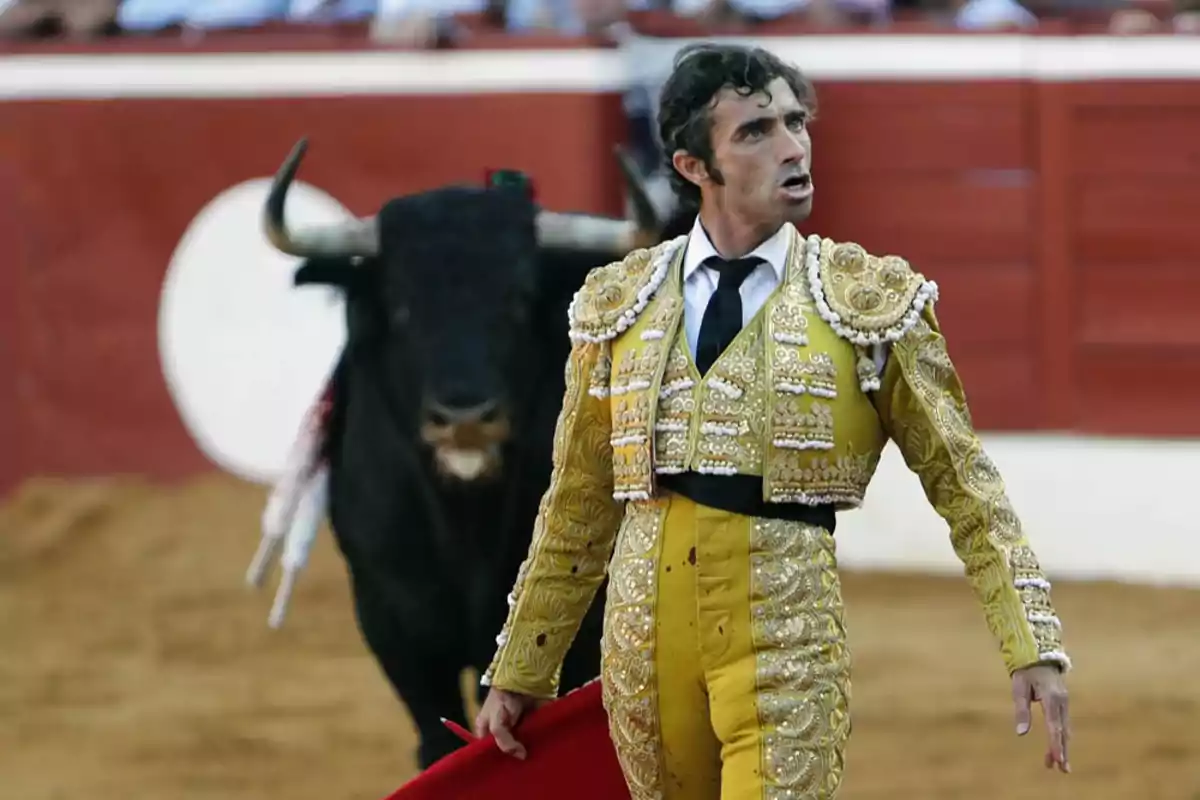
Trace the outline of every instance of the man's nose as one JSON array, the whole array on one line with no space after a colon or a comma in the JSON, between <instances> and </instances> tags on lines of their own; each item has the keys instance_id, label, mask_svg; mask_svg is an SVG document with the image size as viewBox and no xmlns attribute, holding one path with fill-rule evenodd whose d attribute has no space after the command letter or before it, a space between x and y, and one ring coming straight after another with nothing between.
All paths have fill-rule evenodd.
<instances>
[{"instance_id":1,"label":"man's nose","mask_svg":"<svg viewBox=\"0 0 1200 800\"><path fill-rule=\"evenodd\" d=\"M808 153L808 148L802 137L789 131L785 133L783 143L781 147L781 155L784 163L802 163L807 159Z\"/></svg>"}]
</instances>

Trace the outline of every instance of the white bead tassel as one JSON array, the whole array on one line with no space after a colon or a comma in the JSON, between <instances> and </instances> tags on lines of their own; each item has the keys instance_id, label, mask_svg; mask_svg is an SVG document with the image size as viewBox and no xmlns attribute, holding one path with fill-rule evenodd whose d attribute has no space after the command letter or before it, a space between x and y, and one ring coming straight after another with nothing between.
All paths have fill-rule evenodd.
<instances>
[{"instance_id":1,"label":"white bead tassel","mask_svg":"<svg viewBox=\"0 0 1200 800\"><path fill-rule=\"evenodd\" d=\"M245 580L246 584L253 588L260 588L270 563L274 560L281 545L283 538L282 533L275 534L276 530L284 530L274 524L269 527L264 520L264 532L260 540L258 548L246 573ZM269 515L273 517L283 516L281 511L272 512L271 504L268 502L268 511L264 514L264 518Z\"/></svg>"},{"instance_id":2,"label":"white bead tassel","mask_svg":"<svg viewBox=\"0 0 1200 800\"><path fill-rule=\"evenodd\" d=\"M271 629L278 629L282 626L290 599L299 575L306 566L321 523L325 516L329 492L328 465L322 465L313 476L300 499L287 535L283 554L281 560L282 576L268 620Z\"/></svg>"},{"instance_id":3,"label":"white bead tassel","mask_svg":"<svg viewBox=\"0 0 1200 800\"><path fill-rule=\"evenodd\" d=\"M261 587L267 571L283 544L284 537L291 526L303 490L314 470L323 437L320 424L320 404L316 404L307 414L282 475L273 487L261 519L262 536L258 548L245 576L246 583L253 588Z\"/></svg>"},{"instance_id":4,"label":"white bead tassel","mask_svg":"<svg viewBox=\"0 0 1200 800\"><path fill-rule=\"evenodd\" d=\"M868 355L868 348L861 345L854 345L857 357L857 373L861 389L865 394L880 390L880 372L877 360Z\"/></svg>"},{"instance_id":5,"label":"white bead tassel","mask_svg":"<svg viewBox=\"0 0 1200 800\"><path fill-rule=\"evenodd\" d=\"M253 588L260 588L272 562L285 545L284 538L295 526L297 511L307 494L311 494L315 473L321 468L320 457L325 438L325 424L331 399L332 385L327 381L321 393L305 414L281 475L273 487L264 509L261 521L262 534L259 545L245 576L246 583Z\"/></svg>"}]
</instances>

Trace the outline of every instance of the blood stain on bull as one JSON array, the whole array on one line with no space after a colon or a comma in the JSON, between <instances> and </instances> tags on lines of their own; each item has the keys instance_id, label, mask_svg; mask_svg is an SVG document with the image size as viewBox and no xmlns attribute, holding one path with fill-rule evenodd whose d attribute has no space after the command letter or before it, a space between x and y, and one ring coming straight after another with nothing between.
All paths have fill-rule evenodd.
<instances>
[{"instance_id":1,"label":"blood stain on bull","mask_svg":"<svg viewBox=\"0 0 1200 800\"><path fill-rule=\"evenodd\" d=\"M318 456L328 467L328 518L349 573L358 625L367 645L418 729L418 764L423 769L463 744L441 721L466 724L460 677L463 669L486 670L508 610L506 598L529 546L536 511L550 480L554 431L565 387L564 367L569 351L567 306L589 272L661 239L661 227L631 159L618 149L618 161L630 191L631 220L539 209L525 175L509 171L493 172L487 186L450 186L388 200L375 215L337 224L290 229L284 218L286 195L308 146L302 138L278 170L263 210L264 233L277 250L301 258L293 283L336 287L345 294L348 337L331 379ZM562 666L562 691L574 689L599 675L603 586Z\"/></svg>"}]
</instances>

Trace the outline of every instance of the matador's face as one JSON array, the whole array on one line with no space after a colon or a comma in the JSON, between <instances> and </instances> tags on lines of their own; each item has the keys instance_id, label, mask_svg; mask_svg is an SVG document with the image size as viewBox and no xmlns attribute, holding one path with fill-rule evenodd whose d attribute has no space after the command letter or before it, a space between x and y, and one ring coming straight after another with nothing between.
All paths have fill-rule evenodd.
<instances>
[{"instance_id":1,"label":"matador's face","mask_svg":"<svg viewBox=\"0 0 1200 800\"><path fill-rule=\"evenodd\" d=\"M799 223L811 214L813 199L811 174L812 146L808 125L810 114L783 78L778 78L768 84L767 91L744 96L727 87L720 92L711 113L712 123L711 135L714 165L723 182L708 187L728 213L772 227L787 222Z\"/></svg>"}]
</instances>

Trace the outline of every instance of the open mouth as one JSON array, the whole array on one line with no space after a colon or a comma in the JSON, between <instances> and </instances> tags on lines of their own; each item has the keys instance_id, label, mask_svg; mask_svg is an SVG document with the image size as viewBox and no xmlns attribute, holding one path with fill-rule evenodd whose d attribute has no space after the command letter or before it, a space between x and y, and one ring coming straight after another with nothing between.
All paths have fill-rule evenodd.
<instances>
[{"instance_id":1,"label":"open mouth","mask_svg":"<svg viewBox=\"0 0 1200 800\"><path fill-rule=\"evenodd\" d=\"M786 179L782 184L785 189L797 190L806 189L811 186L811 176L808 174L794 175Z\"/></svg>"}]
</instances>

